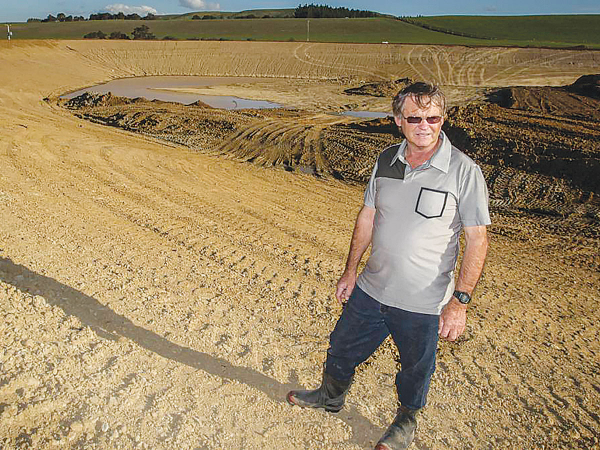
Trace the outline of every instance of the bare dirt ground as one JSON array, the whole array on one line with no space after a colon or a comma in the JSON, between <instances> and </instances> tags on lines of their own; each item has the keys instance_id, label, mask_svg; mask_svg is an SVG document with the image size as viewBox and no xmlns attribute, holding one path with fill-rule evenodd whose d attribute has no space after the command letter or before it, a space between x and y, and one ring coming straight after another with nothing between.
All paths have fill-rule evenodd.
<instances>
[{"instance_id":1,"label":"bare dirt ground","mask_svg":"<svg viewBox=\"0 0 600 450\"><path fill-rule=\"evenodd\" d=\"M365 125L324 113L332 105L343 111L352 101L384 107L378 98L361 99L342 93L346 88L407 77L433 79L446 85L455 105L481 98L489 88L521 85L566 86L582 75L597 72L600 53L535 49L468 49L447 47L232 43L104 43L72 41L3 44L0 48L0 273L0 448L226 448L355 449L372 447L394 415L396 358L389 341L359 370L345 409L336 415L290 407L283 398L289 387L317 385L329 334L341 310L331 294L342 269L354 218L363 198L358 165L354 184L323 176L248 163L207 141L207 149L148 133L144 136L84 120L45 98L119 76L148 74L271 76L278 80L263 99L297 98L299 111L286 113L286 130L275 127L282 117L248 113L243 123L264 142L264 163L296 146L274 149L267 142L285 143L302 135L308 148L323 149L319 132L340 136L371 135L364 152L391 138L384 123ZM470 314L467 332L458 344L441 343L436 374L414 449L470 448L597 448L600 444L600 369L597 195L592 184L576 184L538 167L537 178L513 160L500 175L488 149L491 132L463 136L464 143L479 148L495 196L489 259ZM485 122L486 108L464 115L459 107L453 126ZM315 150L309 153L340 169L345 164ZM597 147L592 147L576 157L597 164ZM533 193L545 201L535 211L525 208ZM597 126L590 122L588 142L597 142ZM499 128L505 143L524 144ZM562 210L546 200L568 197ZM212 113L219 124L227 123L228 113ZM512 109L534 123L531 110ZM232 86L227 96L254 88ZM293 124L313 129L313 134L296 132Z\"/></svg>"}]
</instances>

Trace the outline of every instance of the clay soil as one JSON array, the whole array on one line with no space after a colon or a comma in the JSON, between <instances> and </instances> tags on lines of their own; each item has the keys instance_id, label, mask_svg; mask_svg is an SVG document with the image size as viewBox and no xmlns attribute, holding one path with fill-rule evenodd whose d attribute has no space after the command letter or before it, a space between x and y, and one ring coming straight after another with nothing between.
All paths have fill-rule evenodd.
<instances>
[{"instance_id":1,"label":"clay soil","mask_svg":"<svg viewBox=\"0 0 600 450\"><path fill-rule=\"evenodd\" d=\"M598 448L600 431L599 248L598 160L600 131L594 78L577 81L582 75L597 73L600 52L533 49L476 49L419 46L189 42L106 43L71 41L3 44L0 48L0 292L0 448L119 448L348 449L371 448L394 416L397 355L389 340L359 369L345 409L337 415L287 406L284 395L290 388L318 385L329 334L342 309L333 297L334 285L342 270L356 212L361 206L363 186L379 148L400 138L388 118L368 121L331 114L350 109L389 111L389 93L408 78L433 80L445 86L452 106L445 129L453 141L481 164L489 184L493 214L488 261L469 314L467 333L456 343L440 342L438 365L413 449L477 448ZM171 74L272 77L273 81L214 87L210 92L279 102L289 106L288 110L228 112L204 107L93 96L67 104L57 98L64 92L122 76Z\"/></svg>"}]
</instances>

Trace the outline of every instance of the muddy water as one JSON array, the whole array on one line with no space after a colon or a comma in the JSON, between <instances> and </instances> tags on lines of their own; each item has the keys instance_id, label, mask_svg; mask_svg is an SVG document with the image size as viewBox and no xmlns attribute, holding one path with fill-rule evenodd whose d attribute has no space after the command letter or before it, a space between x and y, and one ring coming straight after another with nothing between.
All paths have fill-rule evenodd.
<instances>
[{"instance_id":1,"label":"muddy water","mask_svg":"<svg viewBox=\"0 0 600 450\"><path fill-rule=\"evenodd\" d=\"M115 95L130 98L144 97L149 100L157 100L189 104L199 100L213 107L222 109L279 108L285 105L267 101L245 99L232 96L220 96L202 95L189 92L178 92L170 89L186 89L203 88L211 86L238 83L247 83L263 81L265 79L244 77L210 77L188 76L150 76L148 77L140 77L119 79L66 94L62 98L74 98L86 92L92 92L104 94L109 92Z\"/></svg>"},{"instance_id":2,"label":"muddy water","mask_svg":"<svg viewBox=\"0 0 600 450\"><path fill-rule=\"evenodd\" d=\"M239 109L262 109L281 108L286 106L278 103L262 100L254 100L231 96L206 95L185 91L219 85L262 82L269 79L262 78L240 77L211 77L189 76L149 76L147 77L139 77L116 79L103 84L89 87L63 95L62 98L70 99L87 92L91 92L105 94L110 92L114 95L129 98L143 97L149 100L157 100L187 104L193 103L199 100L215 108L234 110ZM346 115L361 118L378 118L392 115L388 113L366 111L344 111L335 115Z\"/></svg>"}]
</instances>

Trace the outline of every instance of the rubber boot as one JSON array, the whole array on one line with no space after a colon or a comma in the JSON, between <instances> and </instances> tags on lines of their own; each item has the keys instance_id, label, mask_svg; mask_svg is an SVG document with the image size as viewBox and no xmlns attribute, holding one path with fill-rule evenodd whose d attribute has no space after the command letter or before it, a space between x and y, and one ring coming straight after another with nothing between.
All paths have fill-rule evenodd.
<instances>
[{"instance_id":1,"label":"rubber boot","mask_svg":"<svg viewBox=\"0 0 600 450\"><path fill-rule=\"evenodd\" d=\"M320 387L314 390L294 390L287 393L287 400L290 404L308 408L322 408L329 412L337 413L341 410L344 404L346 395L353 380L344 381L336 380L324 371L323 376L322 383Z\"/></svg>"},{"instance_id":2,"label":"rubber boot","mask_svg":"<svg viewBox=\"0 0 600 450\"><path fill-rule=\"evenodd\" d=\"M408 449L414 438L417 425L416 415L419 410L411 410L402 406L400 406L394 420L377 444L374 450L395 450Z\"/></svg>"}]
</instances>

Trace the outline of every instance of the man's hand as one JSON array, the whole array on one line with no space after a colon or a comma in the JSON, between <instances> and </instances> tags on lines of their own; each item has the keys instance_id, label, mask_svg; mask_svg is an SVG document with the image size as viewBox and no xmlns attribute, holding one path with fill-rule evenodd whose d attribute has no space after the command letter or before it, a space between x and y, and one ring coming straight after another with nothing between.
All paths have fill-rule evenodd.
<instances>
[{"instance_id":1,"label":"man's hand","mask_svg":"<svg viewBox=\"0 0 600 450\"><path fill-rule=\"evenodd\" d=\"M355 273L349 272L344 272L337 284L336 292L335 296L340 303L343 304L348 300L355 286L357 277Z\"/></svg>"},{"instance_id":2,"label":"man's hand","mask_svg":"<svg viewBox=\"0 0 600 450\"><path fill-rule=\"evenodd\" d=\"M464 228L465 236L465 248L458 279L456 285L456 289L463 292L472 293L482 272L488 247L486 226L473 226ZM466 313L467 305L461 303L453 296L443 309L439 319L439 334L441 338L451 341L455 340L464 332L466 325Z\"/></svg>"},{"instance_id":3,"label":"man's hand","mask_svg":"<svg viewBox=\"0 0 600 450\"><path fill-rule=\"evenodd\" d=\"M464 331L466 326L466 315L467 305L460 303L454 296L445 306L442 311L439 320L439 334L441 338L451 341L455 341Z\"/></svg>"}]
</instances>

